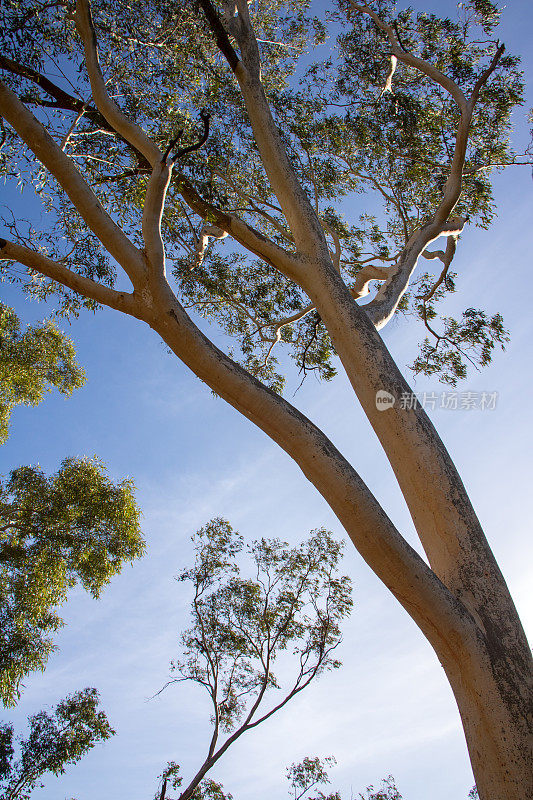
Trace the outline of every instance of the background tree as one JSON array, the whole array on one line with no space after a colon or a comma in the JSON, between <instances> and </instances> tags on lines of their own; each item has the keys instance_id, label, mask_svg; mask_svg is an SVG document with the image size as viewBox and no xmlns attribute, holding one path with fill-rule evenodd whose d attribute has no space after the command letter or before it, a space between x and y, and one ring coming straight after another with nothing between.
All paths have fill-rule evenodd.
<instances>
[{"instance_id":1,"label":"background tree","mask_svg":"<svg viewBox=\"0 0 533 800\"><path fill-rule=\"evenodd\" d=\"M422 629L445 669L458 703L481 798L530 794L530 654L514 606L455 467L423 409L395 405L382 414L376 407L376 391L385 390L398 399L411 392L377 333L399 310L410 310L406 293L421 256L440 259L443 269L429 288L413 298L415 312L437 343L424 344L418 371L440 371L449 382L464 374L463 353L484 364L506 335L501 318L470 308L459 322L444 319L443 335L435 327L434 302L452 286L448 270L468 215L486 222L492 203L483 176L499 164L519 162L506 143L511 109L522 94L515 61L491 35L498 15L492 3L474 1L463 6L466 16L457 22L426 14L396 13L391 3L339 5L340 57L332 66L341 83L331 83L328 63L313 68L303 92L288 82L309 28L300 4L251 8L244 1L216 8L205 0L199 18L186 5L144 4L133 7L97 4L96 29L86 0L79 0L74 20L83 45L85 65L74 37L73 20L60 8L17 4L4 30L7 54L1 63L11 88L2 86L0 108L4 117L6 165L42 195L52 227L28 234L9 220L2 256L31 270L24 285L35 294L34 272L43 276L36 292L49 293L57 283L64 311L100 302L146 322L200 378L283 447L327 500L363 557ZM256 377L279 389L282 381L273 361L273 348L284 340L304 373L313 366L325 377L331 376L330 354L335 351L391 463L430 566L407 544L356 472L321 431ZM384 228L371 212L363 215L363 224L343 228L326 204L371 184L383 199L388 217ZM322 131L333 109L345 103L347 138L331 136L337 148L324 163L306 152L305 131ZM248 372L208 341L185 311L188 305L222 324L239 342ZM218 116L207 157L192 149L208 135L204 113L203 132L186 137L176 131L207 104ZM76 68L69 92L50 77L49 53ZM134 289L113 288L114 269L98 242L126 273ZM375 279L383 284L365 307L357 303ZM365 122L373 113L386 133L374 137ZM97 34L106 58L104 80L96 46ZM217 248L230 242L240 249L221 257ZM334 157L347 151L349 165L339 168ZM175 258L174 282L166 272L166 259ZM446 238L446 251L428 249L440 237ZM351 66L360 73L352 83L342 77ZM312 28L315 42L323 35L319 21ZM398 84L402 94L389 103L388 95ZM353 253L358 241L364 241L365 251ZM123 97L123 112L111 95Z\"/></svg>"},{"instance_id":2,"label":"background tree","mask_svg":"<svg viewBox=\"0 0 533 800\"><path fill-rule=\"evenodd\" d=\"M129 478L113 484L100 460L66 458L55 476L47 476L37 467L26 466L15 469L0 484L0 698L5 706L14 706L21 693L21 682L33 669L43 670L54 646L49 634L64 624L56 610L65 600L69 589L79 583L95 597L125 563L142 556L144 544L139 525L140 512L134 500L133 483ZM52 714L44 710L29 718L29 736L15 737L12 724L0 723L0 788L2 800L28 799L45 773L62 774L67 764L77 763L97 742L114 735L104 712L98 710L98 691L88 688L72 694L59 702ZM37 406L53 387L68 396L85 382L84 372L76 362L73 343L50 321L21 330L21 323L15 311L0 302L0 444L6 442L11 411L18 404Z\"/></svg>"},{"instance_id":3,"label":"background tree","mask_svg":"<svg viewBox=\"0 0 533 800\"><path fill-rule=\"evenodd\" d=\"M41 402L45 392L55 389L67 396L84 383L84 372L76 362L74 347L71 341L50 321L34 326L28 326L22 334L20 320L14 310L0 303L0 444L4 443L8 436L9 419L13 408L19 404L35 406Z\"/></svg>"},{"instance_id":4,"label":"background tree","mask_svg":"<svg viewBox=\"0 0 533 800\"><path fill-rule=\"evenodd\" d=\"M113 483L99 459L65 459L56 474L48 477L38 467L26 466L15 468L0 485L0 698L5 706L14 705L20 694L21 681L34 669L43 669L54 646L49 634L63 624L55 609L65 601L69 589L78 582L95 597L124 564L140 557L145 550L139 524L140 511L135 501L131 479ZM84 373L76 362L73 343L51 322L29 327L22 333L20 320L13 309L0 303L0 441L7 439L9 417L16 404L37 405L52 387L67 395L84 383Z\"/></svg>"},{"instance_id":5,"label":"background tree","mask_svg":"<svg viewBox=\"0 0 533 800\"><path fill-rule=\"evenodd\" d=\"M144 551L144 542L139 525L139 510L134 498L132 480L127 479L114 483L108 476L104 466L96 459L65 459L56 475L46 476L40 469L26 466L13 470L5 481L0 483L0 617L1 621L0 652L0 696L4 705L13 705L20 695L20 683L31 670L43 669L54 646L50 634L63 624L56 610L65 600L69 589L79 583L95 597L125 563L140 557Z\"/></svg>"},{"instance_id":6,"label":"background tree","mask_svg":"<svg viewBox=\"0 0 533 800\"><path fill-rule=\"evenodd\" d=\"M212 705L213 730L206 757L187 787L180 792L180 800L208 797L215 800L219 785L204 777L237 739L274 715L325 671L338 668L341 662L333 654L341 640L340 623L350 612L352 605L350 579L337 573L344 546L323 529L314 531L309 540L294 548L276 539L261 539L246 547L252 566L253 578L241 578L240 556L244 546L243 538L223 519L215 518L193 536L196 557L194 566L182 572L178 580L191 582L194 590L191 612L191 626L180 636L183 655L170 665L175 676L165 685L185 681L195 682L207 691ZM178 766L172 761L163 773L162 797L167 780L175 789L182 784ZM282 684L273 672L274 662L289 651L284 671L295 673ZM273 690L282 694L268 703Z\"/></svg>"},{"instance_id":7,"label":"background tree","mask_svg":"<svg viewBox=\"0 0 533 800\"><path fill-rule=\"evenodd\" d=\"M98 710L99 695L95 689L88 688L75 693L60 701L52 713L42 711L28 719L29 732L26 738L20 736L14 739L13 727L4 723L0 724L0 788L2 800L25 800L30 797L34 789L42 786L41 779L47 772L57 775L64 773L67 765L76 763L99 742L110 738L115 732L110 726L105 713Z\"/></svg>"}]
</instances>

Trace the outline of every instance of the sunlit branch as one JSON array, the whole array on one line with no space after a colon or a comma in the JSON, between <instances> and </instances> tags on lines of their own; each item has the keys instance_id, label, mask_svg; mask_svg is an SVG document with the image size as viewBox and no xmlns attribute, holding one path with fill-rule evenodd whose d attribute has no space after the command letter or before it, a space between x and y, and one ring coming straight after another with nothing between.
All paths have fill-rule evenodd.
<instances>
[{"instance_id":1,"label":"sunlit branch","mask_svg":"<svg viewBox=\"0 0 533 800\"><path fill-rule=\"evenodd\" d=\"M117 225L103 207L97 197L77 169L71 159L67 157L41 124L2 81L0 81L0 112L41 162L58 181L88 226L123 268L133 282L144 272L144 266L140 252Z\"/></svg>"},{"instance_id":2,"label":"sunlit branch","mask_svg":"<svg viewBox=\"0 0 533 800\"><path fill-rule=\"evenodd\" d=\"M392 79L394 75L396 69L397 63L397 58L393 53L390 58L390 63L389 70L387 74L385 83L381 91L380 96L388 92L393 94L392 83Z\"/></svg>"},{"instance_id":3,"label":"sunlit branch","mask_svg":"<svg viewBox=\"0 0 533 800\"><path fill-rule=\"evenodd\" d=\"M350 0L350 4L353 10L359 13L368 15L381 30L387 35L391 47L392 53L398 60L415 68L442 86L454 99L461 111L466 107L467 101L465 95L456 83L430 63L407 52L401 45L398 40L393 27L384 22L368 5L356 3L355 0Z\"/></svg>"},{"instance_id":4,"label":"sunlit branch","mask_svg":"<svg viewBox=\"0 0 533 800\"><path fill-rule=\"evenodd\" d=\"M142 231L148 262L155 272L163 275L165 267L165 252L161 232L161 222L167 189L171 178L172 166L163 161L155 162L148 184L143 208L142 225Z\"/></svg>"},{"instance_id":5,"label":"sunlit branch","mask_svg":"<svg viewBox=\"0 0 533 800\"><path fill-rule=\"evenodd\" d=\"M14 260L76 292L99 303L135 316L138 309L133 295L125 292L120 292L79 274L67 268L59 261L55 261L38 252L16 243L0 239L0 260Z\"/></svg>"},{"instance_id":6,"label":"sunlit branch","mask_svg":"<svg viewBox=\"0 0 533 800\"><path fill-rule=\"evenodd\" d=\"M98 56L96 35L93 23L89 0L77 0L75 16L76 25L84 46L85 62L95 104L108 123L136 149L142 153L152 167L161 159L161 152L157 146L144 132L142 128L128 118L111 98L106 87L101 70Z\"/></svg>"},{"instance_id":7,"label":"sunlit branch","mask_svg":"<svg viewBox=\"0 0 533 800\"><path fill-rule=\"evenodd\" d=\"M425 303L431 299L439 287L445 280L449 270L450 266L455 254L457 243L457 236L449 236L447 242L446 251L438 251L430 252L426 250L421 254L428 259L437 258L442 261L444 266L437 280L430 290L421 298Z\"/></svg>"}]
</instances>

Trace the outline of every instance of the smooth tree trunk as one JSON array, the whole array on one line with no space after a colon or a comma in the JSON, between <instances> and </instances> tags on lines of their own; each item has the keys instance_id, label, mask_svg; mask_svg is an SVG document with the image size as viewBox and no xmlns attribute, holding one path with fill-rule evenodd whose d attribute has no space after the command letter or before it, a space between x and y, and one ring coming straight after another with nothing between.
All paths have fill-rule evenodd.
<instances>
[{"instance_id":1,"label":"smooth tree trunk","mask_svg":"<svg viewBox=\"0 0 533 800\"><path fill-rule=\"evenodd\" d=\"M523 800L533 798L532 705L532 662L527 640L507 587L469 501L468 495L438 434L423 409L408 411L395 404L395 412L376 410L375 393L381 387L397 396L412 391L401 375L380 336L349 297L348 308L356 314L358 335L353 327L346 350L354 350L366 367L352 383L384 447L415 518L417 507L425 525L431 504L442 506L442 513L433 511L428 529L430 572L421 559L409 581L395 560L416 560L407 542L394 530L399 555L379 537L379 529L393 527L351 466L314 425L286 402L257 383L251 385L249 376L206 339L185 314L169 286L162 282L154 293L158 298L147 321L176 354L201 379L278 443L296 462L332 508L363 558L382 579L420 628L432 646L448 678L460 712L479 795L482 800ZM336 297L337 325L345 332L339 311L343 303ZM446 546L461 543L451 558ZM326 302L318 305L327 322ZM452 592L449 565L455 565ZM421 486L413 487L413 475L420 477ZM335 340L341 359L345 347ZM430 547L438 536L442 546Z\"/></svg>"}]
</instances>

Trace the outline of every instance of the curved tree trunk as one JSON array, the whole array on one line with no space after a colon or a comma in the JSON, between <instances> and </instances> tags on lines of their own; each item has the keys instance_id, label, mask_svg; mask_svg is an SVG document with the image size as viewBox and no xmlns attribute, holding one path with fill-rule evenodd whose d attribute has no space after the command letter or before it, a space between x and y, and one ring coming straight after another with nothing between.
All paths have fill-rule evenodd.
<instances>
[{"instance_id":1,"label":"curved tree trunk","mask_svg":"<svg viewBox=\"0 0 533 800\"><path fill-rule=\"evenodd\" d=\"M315 426L285 401L256 382L209 342L181 309L168 285L160 283L156 305L145 319L194 373L277 442L296 462L332 508L360 553L414 620L433 647L451 685L460 712L476 782L481 800L531 800L533 793L532 663L529 648L516 609L449 455L424 411L414 421L406 414L419 438L410 432L419 449L391 447L392 436L401 441L407 435L397 417L375 409L376 388L410 391L375 329L365 331L372 343L372 351L362 346L361 336L351 339L350 352L359 346L358 357L367 365L355 384L404 490L423 543L428 532L431 571L394 528L356 472ZM415 514L427 491L428 507L440 503L444 513L432 511L432 527L426 532L427 513ZM416 458L425 458L425 478L421 488L408 475L424 475ZM454 549L457 569L447 572L447 547ZM344 346L336 343L342 359ZM431 546L438 536L440 547Z\"/></svg>"},{"instance_id":2,"label":"curved tree trunk","mask_svg":"<svg viewBox=\"0 0 533 800\"><path fill-rule=\"evenodd\" d=\"M501 654L488 647L485 659L480 659L473 670L464 664L456 664L451 668L443 662L446 674L452 688L459 709L479 796L483 800L530 800L533 796L533 764L531 710L531 698L527 697L523 687L512 687L495 677L495 667L501 660ZM480 676L479 681L474 680L476 671Z\"/></svg>"}]
</instances>

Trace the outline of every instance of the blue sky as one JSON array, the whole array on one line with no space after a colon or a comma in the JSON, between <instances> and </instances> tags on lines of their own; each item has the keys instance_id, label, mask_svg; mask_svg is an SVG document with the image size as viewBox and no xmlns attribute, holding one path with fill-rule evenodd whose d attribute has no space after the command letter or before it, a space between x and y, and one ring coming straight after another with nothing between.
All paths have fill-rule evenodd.
<instances>
[{"instance_id":1,"label":"blue sky","mask_svg":"<svg viewBox=\"0 0 533 800\"><path fill-rule=\"evenodd\" d=\"M147 327L114 312L83 315L68 328L88 377L87 385L68 400L52 395L38 408L15 411L10 439L0 453L2 472L22 463L37 463L52 472L66 455L98 455L108 464L113 477L134 476L149 548L146 558L119 576L97 603L76 589L64 610L66 626L57 637L58 648L43 675L32 675L17 710L7 715L21 726L27 715L55 702L77 688L96 686L117 736L35 795L42 800L103 800L111 796L136 800L153 797L156 776L170 758L179 762L188 776L201 761L208 742L209 711L200 690L188 685L172 687L156 699L148 700L166 680L169 660L176 655L178 634L187 622L189 594L173 577L191 560L190 534L216 514L226 517L247 538L274 535L294 543L322 524L342 537L338 521L288 457L206 388L174 358ZM348 544L344 567L355 583L355 605L339 654L345 666L323 678L278 716L239 742L212 774L239 800L286 797L285 767L306 755L337 756L331 784L346 799L392 772L405 800L463 800L473 783L457 710L440 665L416 627ZM495 411L435 410L431 414L462 475L531 636L533 625L531 558L524 555L530 543L532 358L529 288L531 269L532 180L529 168L512 168L495 180L499 215L488 232L470 228L463 234L454 265L459 273L457 296L449 311L472 305L503 314L513 340L485 372L472 374L457 391L498 391ZM292 400L325 431L355 465L401 531L417 546L410 519L385 457L344 378L322 385L310 377ZM529 31L524 22L531 8L520 0L507 8L500 38L524 57L528 75ZM400 366L412 361L422 331L400 320L386 327L383 335ZM45 311L36 304L24 309L15 291L4 288L3 296L29 319L43 318ZM435 380L417 381L416 392L444 390Z\"/></svg>"}]
</instances>

